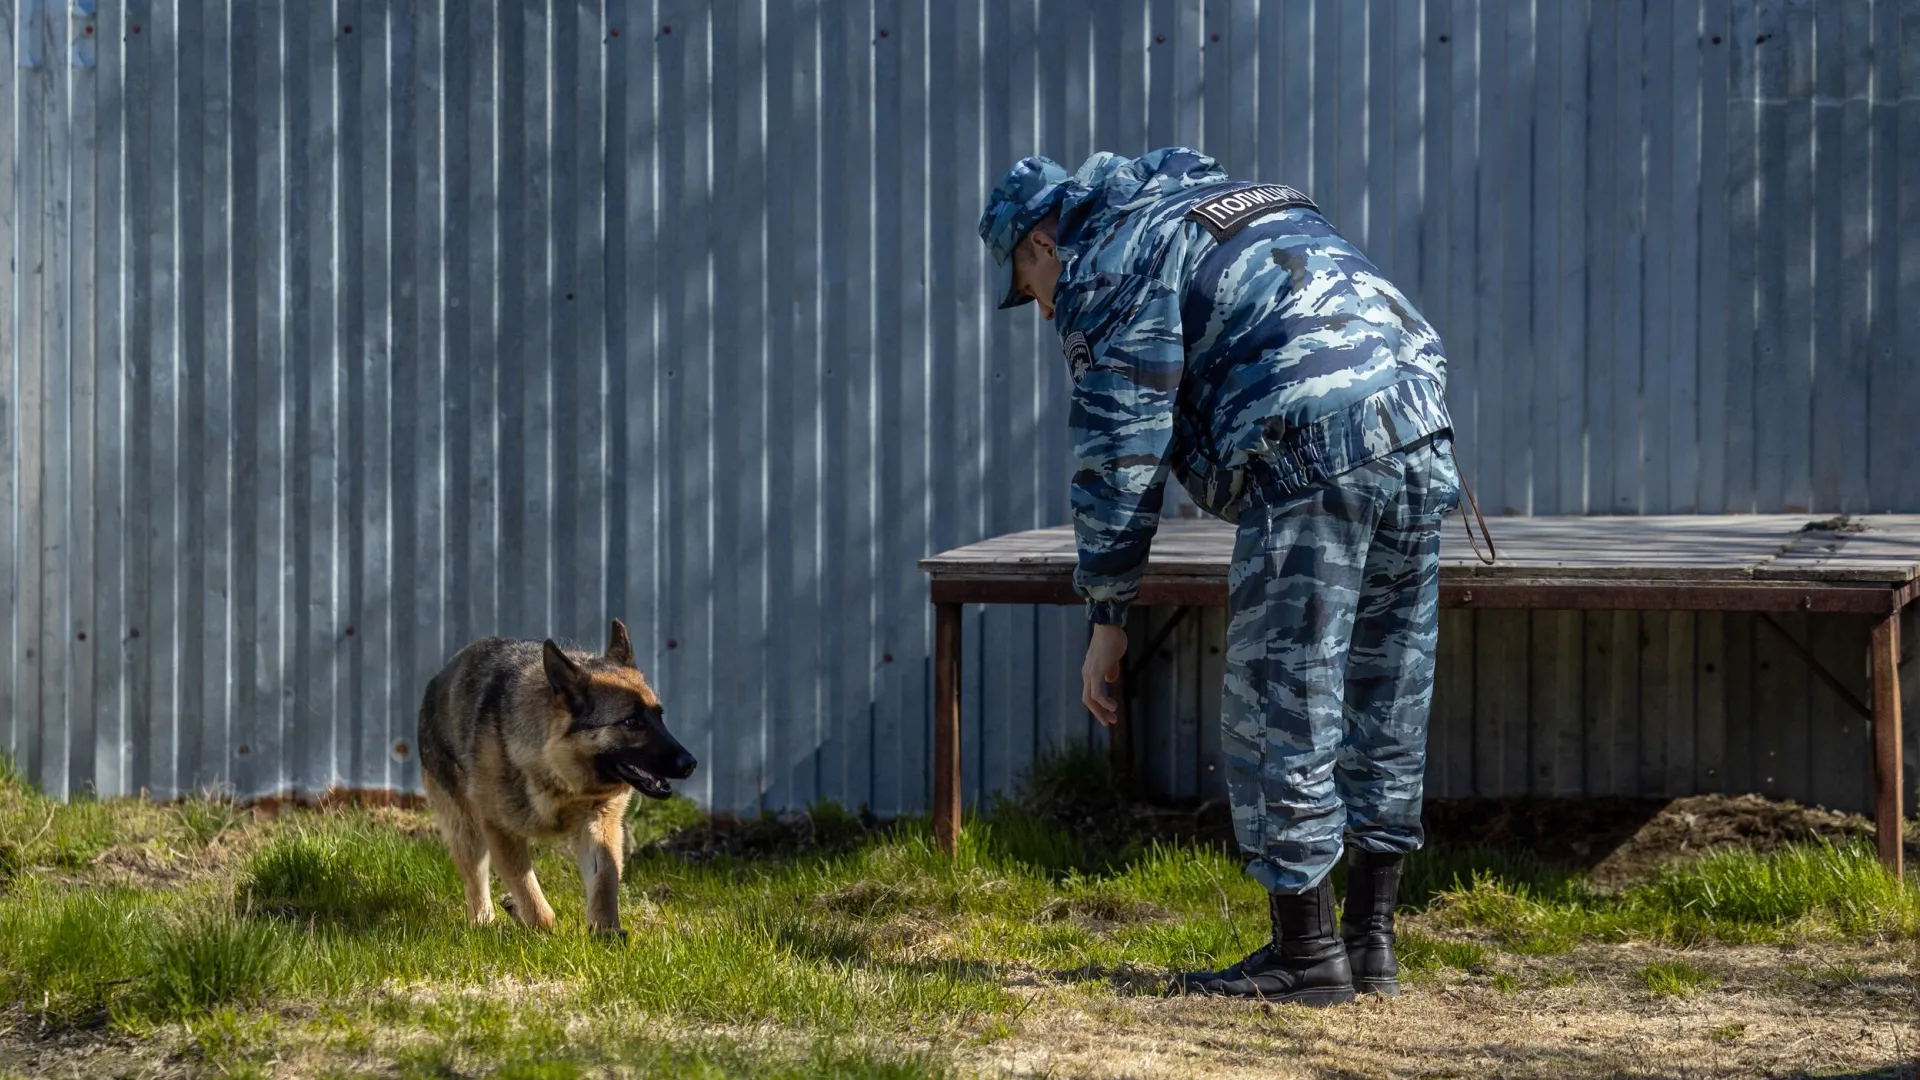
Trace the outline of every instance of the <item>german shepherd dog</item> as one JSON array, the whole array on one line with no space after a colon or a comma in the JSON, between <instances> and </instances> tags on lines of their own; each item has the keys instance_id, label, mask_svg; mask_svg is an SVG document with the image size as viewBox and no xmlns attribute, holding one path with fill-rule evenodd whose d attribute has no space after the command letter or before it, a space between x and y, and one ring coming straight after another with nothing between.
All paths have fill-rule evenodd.
<instances>
[{"instance_id":1,"label":"german shepherd dog","mask_svg":"<svg viewBox=\"0 0 1920 1080\"><path fill-rule=\"evenodd\" d=\"M569 836L585 883L587 922L594 932L625 937L618 916L618 889L624 852L624 815L632 789L657 800L670 796L669 781L691 776L697 762L666 729L660 700L636 666L627 628L616 619L603 656L564 651L550 639L540 642L487 638L468 644L428 683L420 709L417 739L427 800L463 881L467 915L474 925L492 922L489 864L507 886L503 906L525 925L550 930L555 917L533 873L527 842L533 839Z\"/></svg>"}]
</instances>

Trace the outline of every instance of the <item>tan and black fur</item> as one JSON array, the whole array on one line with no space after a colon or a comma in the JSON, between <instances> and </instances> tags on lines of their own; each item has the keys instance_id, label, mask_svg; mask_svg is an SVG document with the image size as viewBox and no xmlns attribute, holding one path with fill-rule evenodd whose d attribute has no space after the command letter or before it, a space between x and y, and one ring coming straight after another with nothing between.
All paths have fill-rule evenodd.
<instances>
[{"instance_id":1,"label":"tan and black fur","mask_svg":"<svg viewBox=\"0 0 1920 1080\"><path fill-rule=\"evenodd\" d=\"M570 837L586 888L588 925L596 932L619 934L618 889L624 845L623 817L632 789L659 799L671 794L667 781L690 776L696 761L665 728L661 702L636 666L626 627L615 619L607 649L601 656L561 650L555 643L486 638L465 646L427 686L419 717L418 742L426 797L464 883L467 917L478 925L493 920L488 868L500 875L509 895L503 905L524 924L547 929L555 918L533 874L528 848L530 839Z\"/></svg>"}]
</instances>

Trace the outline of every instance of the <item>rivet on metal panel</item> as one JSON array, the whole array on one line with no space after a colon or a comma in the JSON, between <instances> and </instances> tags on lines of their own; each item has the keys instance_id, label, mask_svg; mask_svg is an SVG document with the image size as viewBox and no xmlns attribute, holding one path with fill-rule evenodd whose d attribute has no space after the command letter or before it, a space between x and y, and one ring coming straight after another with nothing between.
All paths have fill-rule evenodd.
<instances>
[{"instance_id":1,"label":"rivet on metal panel","mask_svg":"<svg viewBox=\"0 0 1920 1080\"><path fill-rule=\"evenodd\" d=\"M1217 32L1210 35L1210 41L1216 43L1220 41L1220 36Z\"/></svg>"},{"instance_id":2,"label":"rivet on metal panel","mask_svg":"<svg viewBox=\"0 0 1920 1080\"><path fill-rule=\"evenodd\" d=\"M888 38L890 35L890 31L884 28L879 31L879 36L882 38Z\"/></svg>"},{"instance_id":3,"label":"rivet on metal panel","mask_svg":"<svg viewBox=\"0 0 1920 1080\"><path fill-rule=\"evenodd\" d=\"M1471 603L1473 598L1471 590L1462 592L1461 597L1462 603Z\"/></svg>"},{"instance_id":4,"label":"rivet on metal panel","mask_svg":"<svg viewBox=\"0 0 1920 1080\"><path fill-rule=\"evenodd\" d=\"M136 628L131 628L129 632L129 637L137 639L140 635L140 631Z\"/></svg>"},{"instance_id":5,"label":"rivet on metal panel","mask_svg":"<svg viewBox=\"0 0 1920 1080\"><path fill-rule=\"evenodd\" d=\"M344 635L348 637L353 637L355 634L355 628L350 625L344 628Z\"/></svg>"},{"instance_id":6,"label":"rivet on metal panel","mask_svg":"<svg viewBox=\"0 0 1920 1080\"><path fill-rule=\"evenodd\" d=\"M1813 599L1811 595L1807 595L1802 598L1801 605L1803 609L1810 610L1813 606Z\"/></svg>"},{"instance_id":7,"label":"rivet on metal panel","mask_svg":"<svg viewBox=\"0 0 1920 1080\"><path fill-rule=\"evenodd\" d=\"M672 32L672 27L669 25L663 25L661 33L664 35L670 35Z\"/></svg>"},{"instance_id":8,"label":"rivet on metal panel","mask_svg":"<svg viewBox=\"0 0 1920 1080\"><path fill-rule=\"evenodd\" d=\"M677 649L677 640L673 639L668 639L665 646L670 650Z\"/></svg>"},{"instance_id":9,"label":"rivet on metal panel","mask_svg":"<svg viewBox=\"0 0 1920 1080\"><path fill-rule=\"evenodd\" d=\"M343 26L342 34L351 34L353 31L352 25L348 24Z\"/></svg>"},{"instance_id":10,"label":"rivet on metal panel","mask_svg":"<svg viewBox=\"0 0 1920 1080\"><path fill-rule=\"evenodd\" d=\"M1444 44L1449 43L1451 37L1447 34L1440 34L1437 39L1439 43Z\"/></svg>"},{"instance_id":11,"label":"rivet on metal panel","mask_svg":"<svg viewBox=\"0 0 1920 1080\"><path fill-rule=\"evenodd\" d=\"M237 749L237 754L244 757L250 753L250 747L246 744L241 744Z\"/></svg>"},{"instance_id":12,"label":"rivet on metal panel","mask_svg":"<svg viewBox=\"0 0 1920 1080\"><path fill-rule=\"evenodd\" d=\"M894 659L892 653L885 653L883 656L883 663L889 664L893 663Z\"/></svg>"},{"instance_id":13,"label":"rivet on metal panel","mask_svg":"<svg viewBox=\"0 0 1920 1080\"><path fill-rule=\"evenodd\" d=\"M609 37L618 37L620 33L619 28L615 27L609 29Z\"/></svg>"},{"instance_id":14,"label":"rivet on metal panel","mask_svg":"<svg viewBox=\"0 0 1920 1080\"><path fill-rule=\"evenodd\" d=\"M1165 36L1162 34L1155 34L1154 40L1156 44L1164 44L1166 40Z\"/></svg>"},{"instance_id":15,"label":"rivet on metal panel","mask_svg":"<svg viewBox=\"0 0 1920 1080\"><path fill-rule=\"evenodd\" d=\"M87 635L83 630L76 635L78 641L85 642L87 639Z\"/></svg>"},{"instance_id":16,"label":"rivet on metal panel","mask_svg":"<svg viewBox=\"0 0 1920 1080\"><path fill-rule=\"evenodd\" d=\"M398 757L406 757L410 752L407 743L403 742L397 742L394 746L394 754Z\"/></svg>"},{"instance_id":17,"label":"rivet on metal panel","mask_svg":"<svg viewBox=\"0 0 1920 1080\"><path fill-rule=\"evenodd\" d=\"M1718 45L1722 43L1722 38L1718 34L1711 37L1711 44Z\"/></svg>"},{"instance_id":18,"label":"rivet on metal panel","mask_svg":"<svg viewBox=\"0 0 1920 1080\"><path fill-rule=\"evenodd\" d=\"M141 33L142 28L140 24L132 24L131 29L132 33L137 34Z\"/></svg>"}]
</instances>

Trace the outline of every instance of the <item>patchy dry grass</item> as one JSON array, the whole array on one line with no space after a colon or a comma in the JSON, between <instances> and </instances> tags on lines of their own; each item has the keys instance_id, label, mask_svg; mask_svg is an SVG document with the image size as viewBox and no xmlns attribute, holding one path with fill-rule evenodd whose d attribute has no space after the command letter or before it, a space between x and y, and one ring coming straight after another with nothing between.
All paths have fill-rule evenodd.
<instances>
[{"instance_id":1,"label":"patchy dry grass","mask_svg":"<svg viewBox=\"0 0 1920 1080\"><path fill-rule=\"evenodd\" d=\"M561 921L554 934L462 924L458 881L424 814L389 809L286 813L270 822L216 801L51 804L13 779L0 782L0 1076L630 1076L851 1077L1245 1075L1720 1076L1828 1071L1895 1077L1920 1048L1915 977L1920 888L1890 880L1862 847L1817 845L1757 856L1727 852L1603 895L1576 874L1497 848L1425 852L1410 866L1403 940L1406 995L1326 1012L1157 997L1167 972L1236 960L1264 935L1264 900L1230 857L1204 846L1140 841L1110 852L1051 822L1045 800L1073 798L1071 770L1055 770L1033 798L970 821L958 860L938 854L922 821L876 828L830 807L815 808L798 847L753 855L687 854L670 842L702 824L683 801L638 808L622 903L630 940L615 946L586 935L576 870L557 846L536 864Z\"/></svg>"}]
</instances>

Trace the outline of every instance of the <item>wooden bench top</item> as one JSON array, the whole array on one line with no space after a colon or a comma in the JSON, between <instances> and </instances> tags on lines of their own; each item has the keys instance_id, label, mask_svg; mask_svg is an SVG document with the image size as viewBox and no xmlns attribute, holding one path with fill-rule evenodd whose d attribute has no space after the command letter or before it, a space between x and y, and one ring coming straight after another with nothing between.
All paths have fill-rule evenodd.
<instances>
[{"instance_id":1,"label":"wooden bench top","mask_svg":"<svg viewBox=\"0 0 1920 1080\"><path fill-rule=\"evenodd\" d=\"M1568 607L1643 606L1736 610L1838 610L1880 612L1888 602L1903 603L1920 587L1920 514L1823 517L1792 515L1501 517L1488 522L1500 557L1494 567L1479 563L1467 541L1461 514L1449 515L1442 540L1442 603L1448 606ZM1061 526L1003 535L921 560L938 591L972 602L1071 602L1035 598L1069 584L1077 556L1071 526ZM1142 594L1145 602L1223 602L1235 528L1213 519L1164 520L1155 539ZM1856 594L1807 600L1787 597L1812 591ZM993 600L995 582L1007 586L1005 601Z\"/></svg>"}]
</instances>

